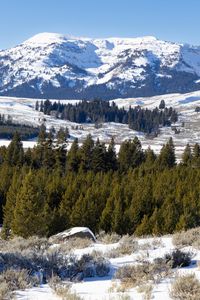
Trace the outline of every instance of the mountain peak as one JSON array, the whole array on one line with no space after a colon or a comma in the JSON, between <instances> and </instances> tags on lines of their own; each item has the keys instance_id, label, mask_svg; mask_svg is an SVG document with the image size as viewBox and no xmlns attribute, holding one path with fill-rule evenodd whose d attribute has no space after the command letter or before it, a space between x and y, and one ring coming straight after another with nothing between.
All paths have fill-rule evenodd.
<instances>
[{"instance_id":1,"label":"mountain peak","mask_svg":"<svg viewBox=\"0 0 200 300\"><path fill-rule=\"evenodd\" d=\"M55 33L44 32L36 35L16 47L0 52L0 72L2 75L0 79L0 95L10 95L26 97L62 98L79 99L81 98L90 99L97 97L104 99L122 98L157 95L163 93L188 92L196 90L200 88L200 48L184 46L180 44L160 40L153 36L149 36L130 38L112 37L114 38L96 38L76 37Z\"/></svg>"},{"instance_id":2,"label":"mountain peak","mask_svg":"<svg viewBox=\"0 0 200 300\"><path fill-rule=\"evenodd\" d=\"M23 44L44 44L59 43L67 40L70 38L66 35L63 35L58 33L54 33L44 32L35 35L24 42Z\"/></svg>"}]
</instances>

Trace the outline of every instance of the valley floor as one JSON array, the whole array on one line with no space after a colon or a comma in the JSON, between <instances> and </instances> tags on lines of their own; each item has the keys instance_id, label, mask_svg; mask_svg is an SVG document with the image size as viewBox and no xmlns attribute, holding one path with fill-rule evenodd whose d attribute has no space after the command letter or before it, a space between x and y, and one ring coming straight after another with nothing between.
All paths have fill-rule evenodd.
<instances>
[{"instance_id":1,"label":"valley floor","mask_svg":"<svg viewBox=\"0 0 200 300\"><path fill-rule=\"evenodd\" d=\"M176 109L179 115L179 119L178 123L174 125L180 132L179 134L175 134L171 127L161 128L158 136L152 139L146 137L144 133L134 131L128 128L128 125L115 123L104 123L101 128L97 129L93 124L79 124L68 121L56 119L52 116L47 116L40 112L34 110L36 99L29 99L6 97L0 97L0 114L11 115L14 122L37 126L45 122L47 129L53 126L57 129L61 126L68 127L71 135L71 142L76 136L81 143L90 132L94 140L98 138L102 141L106 143L110 142L111 136L115 138L116 145L120 145L124 140L133 138L137 135L141 141L144 149L150 146L158 154L162 146L172 136L175 144L177 157L180 158L184 148L187 143L194 144L200 140L200 113L195 112L195 108L200 105L200 91L184 94L169 94L152 97L121 99L114 100L119 107L124 106L127 110L131 104L132 107L139 105L142 107L151 109L157 106L158 107L161 100L164 100L167 107L171 106ZM32 147L35 145L35 141L24 141L24 147ZM61 102L75 104L78 100L61 100ZM6 145L10 142L1 139L0 145ZM74 128L78 125L78 129Z\"/></svg>"},{"instance_id":2,"label":"valley floor","mask_svg":"<svg viewBox=\"0 0 200 300\"><path fill-rule=\"evenodd\" d=\"M144 293L138 292L138 288L134 288L122 293L117 292L112 288L115 284L119 284L117 280L113 279L114 274L119 267L132 264L137 264L139 260L147 260L152 261L156 258L161 257L176 247L172 243L172 236L166 236L161 238L153 238L137 239L141 250L129 255L110 259L111 265L111 269L109 276L101 278L97 277L85 279L85 280L79 283L74 283L72 288L83 300L103 300L126 299L121 297L126 295L130 297L129 299L139 300L146 299ZM169 292L171 287L171 283L173 282L176 275L181 275L194 273L199 280L200 278L200 270L197 266L197 263L200 259L200 251L190 247L186 247L181 250L188 251L192 251L194 255L193 256L191 265L188 267L175 269L171 277L167 277L157 284L153 284L153 288L151 296L149 299L159 300L161 299L165 300L170 299ZM43 286L22 291L18 291L17 294L16 299L21 300L55 300L62 299L55 295L48 285L43 285ZM86 253L90 253L95 250L105 253L119 246L118 243L111 244L94 243L90 247L83 249L75 250L74 253L79 256Z\"/></svg>"}]
</instances>

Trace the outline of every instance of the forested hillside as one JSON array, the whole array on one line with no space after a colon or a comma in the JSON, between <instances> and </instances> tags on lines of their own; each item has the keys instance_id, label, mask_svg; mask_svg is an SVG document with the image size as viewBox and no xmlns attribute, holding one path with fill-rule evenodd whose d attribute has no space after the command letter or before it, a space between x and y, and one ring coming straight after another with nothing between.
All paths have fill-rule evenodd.
<instances>
[{"instance_id":1,"label":"forested hillside","mask_svg":"<svg viewBox=\"0 0 200 300\"><path fill-rule=\"evenodd\" d=\"M146 108L145 110L139 106L132 108L130 106L128 111L123 108L119 108L113 101L111 106L109 102L99 100L87 101L83 101L79 102L74 105L70 103L64 104L65 103L55 102L53 103L49 100L41 101L41 102L36 101L35 109L49 115L51 114L60 119L67 120L78 123L95 123L97 124L107 122L113 122L125 124L128 124L130 128L137 131L141 131L146 133L150 133L154 132L157 133L160 126L169 126L178 120L178 114L172 107L166 108L164 100L162 100L158 109L157 107L151 110Z\"/></svg>"},{"instance_id":2,"label":"forested hillside","mask_svg":"<svg viewBox=\"0 0 200 300\"><path fill-rule=\"evenodd\" d=\"M0 216L3 223L3 233L5 238L10 234L15 234L25 237L33 235L48 236L72 226L87 226L97 233L101 228L107 232L113 231L120 234L133 233L139 235L169 233L179 230L194 227L200 225L200 148L197 143L193 149L187 144L181 164L176 164L173 142L171 138L163 147L158 157L151 149L143 151L140 142L137 138L123 142L117 156L113 139L107 149L98 139L95 143L89 135L80 147L78 141L74 140L70 150L66 151L66 133L62 129L58 132L56 141L41 128L37 147L24 152L19 135L15 135L8 148L0 147L0 199L1 207Z\"/></svg>"},{"instance_id":3,"label":"forested hillside","mask_svg":"<svg viewBox=\"0 0 200 300\"><path fill-rule=\"evenodd\" d=\"M20 135L21 139L26 140L32 139L38 136L39 132L39 127L35 127L27 125L15 123L12 119L12 118L9 114L7 117L3 114L0 114L0 138L3 139L12 139L15 133L16 132L20 132Z\"/></svg>"}]
</instances>

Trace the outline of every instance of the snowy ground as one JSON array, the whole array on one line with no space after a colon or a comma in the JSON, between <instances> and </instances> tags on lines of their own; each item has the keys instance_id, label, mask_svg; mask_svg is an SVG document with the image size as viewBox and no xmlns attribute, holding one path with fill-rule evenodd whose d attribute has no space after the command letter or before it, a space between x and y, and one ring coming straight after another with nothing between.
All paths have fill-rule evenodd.
<instances>
[{"instance_id":1,"label":"snowy ground","mask_svg":"<svg viewBox=\"0 0 200 300\"><path fill-rule=\"evenodd\" d=\"M106 143L110 141L111 137L115 137L116 144L120 144L123 140L133 138L136 134L140 139L145 150L149 145L157 153L159 152L163 144L167 141L169 137L173 137L175 143L177 156L180 157L184 147L188 143L193 144L200 141L200 114L194 111L196 106L200 106L200 91L184 94L170 94L152 97L144 98L116 99L115 102L120 107L124 106L127 110L130 104L132 106L139 105L143 107L152 108L158 106L162 98L165 102L167 107L172 106L179 112L179 121L175 126L180 130L180 134L175 134L171 127L162 128L159 136L153 139L148 138L142 133L130 130L127 125L115 123L107 123L103 124L102 128L96 129L93 124L79 124L57 119L51 116L46 116L42 113L34 110L35 103L36 99L29 99L5 97L0 97L0 114L11 115L16 122L34 125L39 125L43 123L45 118L45 123L47 128L53 126L57 129L61 126L66 126L69 128L72 139L75 137L79 138L80 143L90 133L94 139L98 138ZM35 145L35 141L24 143L24 147L32 147ZM75 103L81 100L61 100L65 102ZM81 125L84 129L73 129L73 126L77 126ZM4 144L8 145L8 141L0 141L0 145ZM184 127L181 126L184 121Z\"/></svg>"},{"instance_id":2,"label":"snowy ground","mask_svg":"<svg viewBox=\"0 0 200 300\"><path fill-rule=\"evenodd\" d=\"M79 283L73 283L72 289L85 300L101 300L118 299L119 294L109 290L115 281L113 278L115 271L120 267L124 265L137 263L138 259L144 258L147 260L151 261L155 258L162 257L165 253L169 253L174 247L172 243L172 236L166 236L159 239L159 243L156 247L155 238L138 239L139 244L145 244L151 245L149 249L145 250L140 250L130 255L110 259L111 265L111 270L109 276L102 278L89 278ZM189 247L182 249L188 251L193 251L194 255L190 266L186 268L182 268L176 269L171 277L163 280L159 284L154 284L151 299L158 300L162 299L164 300L171 299L169 295L170 286L174 279L174 274L181 274L179 275L194 273L200 280L200 270L198 270L197 263L200 259L200 252ZM57 300L59 299L46 284L40 287L18 292L16 299L21 300ZM80 255L91 252L95 250L105 253L118 246L118 243L106 245L98 242L87 248L75 250L75 255ZM125 294L129 295L132 300L140 300L144 299L144 294L138 292L136 288L126 291Z\"/></svg>"}]
</instances>

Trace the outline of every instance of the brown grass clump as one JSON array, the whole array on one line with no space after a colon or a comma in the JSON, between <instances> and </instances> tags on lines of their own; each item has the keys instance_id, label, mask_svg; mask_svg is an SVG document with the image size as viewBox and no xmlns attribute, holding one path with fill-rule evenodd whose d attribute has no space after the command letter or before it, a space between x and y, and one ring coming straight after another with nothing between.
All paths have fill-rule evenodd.
<instances>
[{"instance_id":1,"label":"brown grass clump","mask_svg":"<svg viewBox=\"0 0 200 300\"><path fill-rule=\"evenodd\" d=\"M200 249L200 227L196 227L198 228L189 229L189 230L176 233L173 236L172 241L175 246L180 247L192 246L195 248Z\"/></svg>"},{"instance_id":2,"label":"brown grass clump","mask_svg":"<svg viewBox=\"0 0 200 300\"><path fill-rule=\"evenodd\" d=\"M13 291L17 290L21 290L35 286L39 284L39 283L36 277L34 277L30 276L27 270L21 270L7 269L7 270L0 274L0 299L12 299L12 297Z\"/></svg>"},{"instance_id":3,"label":"brown grass clump","mask_svg":"<svg viewBox=\"0 0 200 300\"><path fill-rule=\"evenodd\" d=\"M76 249L83 249L89 247L94 242L90 239L85 238L81 238L77 237L79 238L71 238L60 244L59 247L60 251L67 254L70 252L74 251Z\"/></svg>"},{"instance_id":4,"label":"brown grass clump","mask_svg":"<svg viewBox=\"0 0 200 300\"><path fill-rule=\"evenodd\" d=\"M63 300L82 300L82 298L80 297L75 293L71 291L71 283L69 282L65 282L64 284L58 276L52 276L52 277L49 282L49 285L56 295L62 299Z\"/></svg>"},{"instance_id":5,"label":"brown grass clump","mask_svg":"<svg viewBox=\"0 0 200 300\"><path fill-rule=\"evenodd\" d=\"M106 233L103 231L102 231L97 235L97 239L100 243L101 242L105 244L110 244L119 242L121 238L121 236L116 233Z\"/></svg>"},{"instance_id":6,"label":"brown grass clump","mask_svg":"<svg viewBox=\"0 0 200 300\"><path fill-rule=\"evenodd\" d=\"M146 261L141 264L133 265L128 265L120 267L117 271L115 275L115 278L121 280L122 285L126 287L126 289L142 285L150 281L158 283L159 282L164 278L171 275L171 266L163 261L157 261L153 263Z\"/></svg>"},{"instance_id":7,"label":"brown grass clump","mask_svg":"<svg viewBox=\"0 0 200 300\"><path fill-rule=\"evenodd\" d=\"M196 278L194 274L189 274L191 275L186 275L178 277L174 282L171 287L170 293L170 297L175 300L200 300L200 281Z\"/></svg>"}]
</instances>

